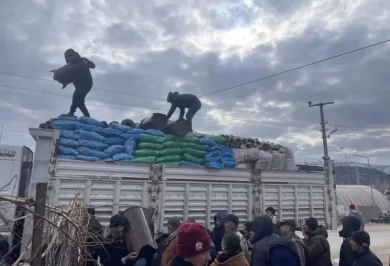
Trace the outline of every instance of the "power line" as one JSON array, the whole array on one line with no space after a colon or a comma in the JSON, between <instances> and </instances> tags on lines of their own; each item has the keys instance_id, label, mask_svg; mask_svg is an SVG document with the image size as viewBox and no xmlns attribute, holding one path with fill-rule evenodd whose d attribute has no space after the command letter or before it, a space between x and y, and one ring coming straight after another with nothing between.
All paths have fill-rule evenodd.
<instances>
[{"instance_id":1,"label":"power line","mask_svg":"<svg viewBox=\"0 0 390 266\"><path fill-rule=\"evenodd\" d=\"M166 100L159 98L151 96L142 95L134 93L124 92L123 92L112 90L97 87L93 87L94 90L106 91L107 92L121 94L132 96L136 96L137 97L150 99L154 100L163 101L165 102ZM8 72L0 72L0 75L3 75L17 77L26 79L42 81L49 82L53 82L53 80L42 78L31 76L16 73Z\"/></svg>"},{"instance_id":2,"label":"power line","mask_svg":"<svg viewBox=\"0 0 390 266\"><path fill-rule=\"evenodd\" d=\"M317 64L334 59L340 57L353 53L385 43L390 42L390 39L389 39L369 45L362 47L346 52L330 57L310 63L303 65L290 69L277 73L266 76L250 81L236 85L230 87L205 94L199 97L211 96L209 95L211 95L230 90L246 85L250 84L267 79L284 74L304 68Z\"/></svg>"}]
</instances>

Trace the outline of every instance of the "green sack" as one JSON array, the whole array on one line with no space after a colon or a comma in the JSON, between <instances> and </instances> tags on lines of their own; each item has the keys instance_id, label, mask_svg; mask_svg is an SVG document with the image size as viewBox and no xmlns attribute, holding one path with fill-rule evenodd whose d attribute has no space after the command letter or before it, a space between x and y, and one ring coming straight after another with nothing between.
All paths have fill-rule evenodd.
<instances>
[{"instance_id":1,"label":"green sack","mask_svg":"<svg viewBox=\"0 0 390 266\"><path fill-rule=\"evenodd\" d=\"M166 135L165 137L165 141L174 141L176 137L172 135Z\"/></svg>"},{"instance_id":2,"label":"green sack","mask_svg":"<svg viewBox=\"0 0 390 266\"><path fill-rule=\"evenodd\" d=\"M192 143L198 144L200 143L200 139L196 137L175 137L175 140L179 142Z\"/></svg>"},{"instance_id":3,"label":"green sack","mask_svg":"<svg viewBox=\"0 0 390 266\"><path fill-rule=\"evenodd\" d=\"M136 157L131 160L131 162L140 163L152 163L152 164L156 163L156 157L154 156L149 156L145 157Z\"/></svg>"},{"instance_id":4,"label":"green sack","mask_svg":"<svg viewBox=\"0 0 390 266\"><path fill-rule=\"evenodd\" d=\"M164 149L160 151L159 150L157 156L160 157L170 156L177 155L181 155L182 153L182 149L180 148L167 148L169 149Z\"/></svg>"},{"instance_id":5,"label":"green sack","mask_svg":"<svg viewBox=\"0 0 390 266\"><path fill-rule=\"evenodd\" d=\"M157 163L158 163L162 164L160 163L173 162L180 162L182 159L183 158L179 155L172 155L174 156L170 156L160 157L156 159Z\"/></svg>"},{"instance_id":6,"label":"green sack","mask_svg":"<svg viewBox=\"0 0 390 266\"><path fill-rule=\"evenodd\" d=\"M191 143L185 143L185 147L187 148L196 149L194 150L208 151L209 147L208 145L203 145Z\"/></svg>"},{"instance_id":7,"label":"green sack","mask_svg":"<svg viewBox=\"0 0 390 266\"><path fill-rule=\"evenodd\" d=\"M140 157L144 157L157 156L157 155L159 151L154 150L142 149L138 149L140 150L136 150L133 154L135 155L133 156Z\"/></svg>"},{"instance_id":8,"label":"green sack","mask_svg":"<svg viewBox=\"0 0 390 266\"><path fill-rule=\"evenodd\" d=\"M190 148L183 148L183 153L186 153L193 156L198 158L202 158L202 159L206 156L207 152L207 151L198 150Z\"/></svg>"},{"instance_id":9,"label":"green sack","mask_svg":"<svg viewBox=\"0 0 390 266\"><path fill-rule=\"evenodd\" d=\"M153 135L142 133L140 135L139 133L138 139L140 143L144 142L155 143L162 144L165 140L166 142L166 137L164 136L159 136Z\"/></svg>"},{"instance_id":10,"label":"green sack","mask_svg":"<svg viewBox=\"0 0 390 266\"><path fill-rule=\"evenodd\" d=\"M176 166L180 165L181 162L166 162L162 164L167 165L172 165Z\"/></svg>"},{"instance_id":11,"label":"green sack","mask_svg":"<svg viewBox=\"0 0 390 266\"><path fill-rule=\"evenodd\" d=\"M217 144L222 145L225 143L225 139L221 136L209 136L208 139L212 140L217 143Z\"/></svg>"},{"instance_id":12,"label":"green sack","mask_svg":"<svg viewBox=\"0 0 390 266\"><path fill-rule=\"evenodd\" d=\"M184 143L179 142L175 141L166 141L168 142L164 142L163 145L164 149L177 148L182 148Z\"/></svg>"},{"instance_id":13,"label":"green sack","mask_svg":"<svg viewBox=\"0 0 390 266\"><path fill-rule=\"evenodd\" d=\"M145 142L142 142L138 144L137 150L143 149L148 150L157 150L155 151L161 150L163 149L163 145L161 144Z\"/></svg>"},{"instance_id":14,"label":"green sack","mask_svg":"<svg viewBox=\"0 0 390 266\"><path fill-rule=\"evenodd\" d=\"M189 154L185 153L183 154L183 158L186 162L187 161L193 162L199 164L203 164L204 159L197 158Z\"/></svg>"}]
</instances>

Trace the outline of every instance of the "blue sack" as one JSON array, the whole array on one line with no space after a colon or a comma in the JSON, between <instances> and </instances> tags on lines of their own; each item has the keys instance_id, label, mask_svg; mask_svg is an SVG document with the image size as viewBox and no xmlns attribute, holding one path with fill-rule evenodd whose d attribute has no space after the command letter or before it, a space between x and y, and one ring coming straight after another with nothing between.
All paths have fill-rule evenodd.
<instances>
[{"instance_id":1,"label":"blue sack","mask_svg":"<svg viewBox=\"0 0 390 266\"><path fill-rule=\"evenodd\" d=\"M103 129L102 127L94 126L95 125L81 124L81 123L79 124L77 129L91 132L100 133Z\"/></svg>"},{"instance_id":2,"label":"blue sack","mask_svg":"<svg viewBox=\"0 0 390 266\"><path fill-rule=\"evenodd\" d=\"M80 138L79 133L78 135L75 131L69 130L60 130L60 137L61 137L74 140L79 140Z\"/></svg>"},{"instance_id":3,"label":"blue sack","mask_svg":"<svg viewBox=\"0 0 390 266\"><path fill-rule=\"evenodd\" d=\"M224 166L220 163L216 162L209 162L205 164L205 166L211 168L222 169L223 167Z\"/></svg>"},{"instance_id":4,"label":"blue sack","mask_svg":"<svg viewBox=\"0 0 390 266\"><path fill-rule=\"evenodd\" d=\"M222 145L218 147L224 152L231 153L233 153L233 150L230 148L226 146Z\"/></svg>"},{"instance_id":5,"label":"blue sack","mask_svg":"<svg viewBox=\"0 0 390 266\"><path fill-rule=\"evenodd\" d=\"M77 150L79 154L93 157L97 157L97 158L101 159L109 157L107 154L101 151L91 149L84 147L78 147Z\"/></svg>"},{"instance_id":6,"label":"blue sack","mask_svg":"<svg viewBox=\"0 0 390 266\"><path fill-rule=\"evenodd\" d=\"M131 133L138 134L146 132L144 131L146 130L136 128L132 130Z\"/></svg>"},{"instance_id":7,"label":"blue sack","mask_svg":"<svg viewBox=\"0 0 390 266\"><path fill-rule=\"evenodd\" d=\"M210 152L205 156L205 161L210 162L219 162L222 158L222 152L219 150L215 150Z\"/></svg>"},{"instance_id":8,"label":"blue sack","mask_svg":"<svg viewBox=\"0 0 390 266\"><path fill-rule=\"evenodd\" d=\"M103 161L108 162L113 162L114 160L110 157L106 158L104 158Z\"/></svg>"},{"instance_id":9,"label":"blue sack","mask_svg":"<svg viewBox=\"0 0 390 266\"><path fill-rule=\"evenodd\" d=\"M109 128L105 128L99 133L102 135L106 137L119 137L123 132L117 129Z\"/></svg>"},{"instance_id":10,"label":"blue sack","mask_svg":"<svg viewBox=\"0 0 390 266\"><path fill-rule=\"evenodd\" d=\"M70 155L74 156L79 154L77 150L69 147L64 147L66 146L59 145L59 149L58 153L61 155Z\"/></svg>"},{"instance_id":11,"label":"blue sack","mask_svg":"<svg viewBox=\"0 0 390 266\"><path fill-rule=\"evenodd\" d=\"M129 154L132 155L134 152L136 148L137 142L136 144L136 140L132 139L128 139L124 144L125 151Z\"/></svg>"},{"instance_id":12,"label":"blue sack","mask_svg":"<svg viewBox=\"0 0 390 266\"><path fill-rule=\"evenodd\" d=\"M61 145L66 147L77 148L78 146L78 141L70 139L64 138L60 138L59 143Z\"/></svg>"},{"instance_id":13,"label":"blue sack","mask_svg":"<svg viewBox=\"0 0 390 266\"><path fill-rule=\"evenodd\" d=\"M189 166L193 166L200 167L203 165L192 162L188 161L182 161L181 160L180 165Z\"/></svg>"},{"instance_id":14,"label":"blue sack","mask_svg":"<svg viewBox=\"0 0 390 266\"><path fill-rule=\"evenodd\" d=\"M120 145L112 145L114 146L110 146L103 151L105 153L110 157L114 155L115 154L121 153L125 152L125 150L124 146Z\"/></svg>"},{"instance_id":15,"label":"blue sack","mask_svg":"<svg viewBox=\"0 0 390 266\"><path fill-rule=\"evenodd\" d=\"M132 131L132 128L124 125L119 124L115 124L115 123L111 125L111 128L122 131L122 133L130 131Z\"/></svg>"},{"instance_id":16,"label":"blue sack","mask_svg":"<svg viewBox=\"0 0 390 266\"><path fill-rule=\"evenodd\" d=\"M96 150L101 150L99 151L106 149L108 146L109 145L102 142L95 141L82 139L78 141L78 146L84 147Z\"/></svg>"},{"instance_id":17,"label":"blue sack","mask_svg":"<svg viewBox=\"0 0 390 266\"><path fill-rule=\"evenodd\" d=\"M107 138L104 142L106 144L110 146L113 145L122 145L124 144L126 140L124 138L116 137L109 137L111 138Z\"/></svg>"},{"instance_id":18,"label":"blue sack","mask_svg":"<svg viewBox=\"0 0 390 266\"><path fill-rule=\"evenodd\" d=\"M149 130L145 130L144 133L157 136L165 136L165 132L164 134L161 130L153 129L147 129Z\"/></svg>"},{"instance_id":19,"label":"blue sack","mask_svg":"<svg viewBox=\"0 0 390 266\"><path fill-rule=\"evenodd\" d=\"M103 142L107 139L106 138L97 133L93 132L90 132L82 130L77 130L76 132L80 134L80 138L83 139L95 141Z\"/></svg>"},{"instance_id":20,"label":"blue sack","mask_svg":"<svg viewBox=\"0 0 390 266\"><path fill-rule=\"evenodd\" d=\"M77 159L76 155L58 155L59 158L68 159L76 160Z\"/></svg>"},{"instance_id":21,"label":"blue sack","mask_svg":"<svg viewBox=\"0 0 390 266\"><path fill-rule=\"evenodd\" d=\"M222 148L218 146L213 146L215 147L210 147L208 150L208 152L212 152L216 151L221 152L221 155L223 153L223 149Z\"/></svg>"},{"instance_id":22,"label":"blue sack","mask_svg":"<svg viewBox=\"0 0 390 266\"><path fill-rule=\"evenodd\" d=\"M222 164L224 168L234 168L236 164L236 162L232 160L228 161L223 161Z\"/></svg>"},{"instance_id":23,"label":"blue sack","mask_svg":"<svg viewBox=\"0 0 390 266\"><path fill-rule=\"evenodd\" d=\"M223 152L223 157L227 157L232 159L234 155L232 152Z\"/></svg>"},{"instance_id":24,"label":"blue sack","mask_svg":"<svg viewBox=\"0 0 390 266\"><path fill-rule=\"evenodd\" d=\"M80 160L93 161L100 161L101 159L97 157L93 156L80 155L80 154L75 157L78 157L76 158Z\"/></svg>"},{"instance_id":25,"label":"blue sack","mask_svg":"<svg viewBox=\"0 0 390 266\"><path fill-rule=\"evenodd\" d=\"M96 126L101 127L103 128L104 126L101 122L95 119L88 117L81 117L80 120L80 122L85 124L92 125Z\"/></svg>"},{"instance_id":26,"label":"blue sack","mask_svg":"<svg viewBox=\"0 0 390 266\"><path fill-rule=\"evenodd\" d=\"M200 145L207 145L211 147L217 146L216 142L210 139L205 138L201 138L200 141Z\"/></svg>"},{"instance_id":27,"label":"blue sack","mask_svg":"<svg viewBox=\"0 0 390 266\"><path fill-rule=\"evenodd\" d=\"M135 157L133 156L132 156L126 153L119 153L112 156L112 157L114 161L130 161Z\"/></svg>"},{"instance_id":28,"label":"blue sack","mask_svg":"<svg viewBox=\"0 0 390 266\"><path fill-rule=\"evenodd\" d=\"M139 134L139 133L134 134L129 132L124 132L126 133L123 133L120 137L127 140L127 139L131 139L138 140Z\"/></svg>"},{"instance_id":29,"label":"blue sack","mask_svg":"<svg viewBox=\"0 0 390 266\"><path fill-rule=\"evenodd\" d=\"M55 120L52 125L54 129L65 130L75 130L79 127L77 126L81 123L75 121L59 120Z\"/></svg>"},{"instance_id":30,"label":"blue sack","mask_svg":"<svg viewBox=\"0 0 390 266\"><path fill-rule=\"evenodd\" d=\"M57 120L70 121L79 122L79 118L75 117L68 116L66 115L60 115L60 116L55 119Z\"/></svg>"}]
</instances>

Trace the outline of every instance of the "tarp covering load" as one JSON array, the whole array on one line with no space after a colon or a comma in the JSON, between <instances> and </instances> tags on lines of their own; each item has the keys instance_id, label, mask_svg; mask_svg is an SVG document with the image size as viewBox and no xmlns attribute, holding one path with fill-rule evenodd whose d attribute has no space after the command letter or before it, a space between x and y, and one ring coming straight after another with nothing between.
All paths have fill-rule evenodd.
<instances>
[{"instance_id":1,"label":"tarp covering load","mask_svg":"<svg viewBox=\"0 0 390 266\"><path fill-rule=\"evenodd\" d=\"M215 168L240 168L270 170L282 170L297 171L293 151L284 146L251 138L242 138L229 135L210 135L195 133L190 133L185 136L167 134L166 127L162 130L154 128L145 129L133 128L136 124L130 119L123 120L121 125L115 122L108 123L85 117L80 118L64 116L50 120L40 125L41 128L55 128L60 130L60 137L58 155L63 158L71 159L90 160L94 161L101 160L108 162L114 161L192 166ZM155 122L160 126L165 123L164 117L155 113L149 121L145 128L152 127Z\"/></svg>"}]
</instances>

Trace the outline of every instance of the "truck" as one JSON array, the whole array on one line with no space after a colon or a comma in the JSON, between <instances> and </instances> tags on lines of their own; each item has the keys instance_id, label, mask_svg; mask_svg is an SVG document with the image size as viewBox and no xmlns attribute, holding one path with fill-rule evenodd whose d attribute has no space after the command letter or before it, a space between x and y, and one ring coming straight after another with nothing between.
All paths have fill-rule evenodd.
<instances>
[{"instance_id":1,"label":"truck","mask_svg":"<svg viewBox=\"0 0 390 266\"><path fill-rule=\"evenodd\" d=\"M36 142L28 197L34 198L37 184L41 182L48 182L48 204L56 206L66 206L77 194L81 194L85 206L95 207L96 216L103 226L108 226L110 217L134 205L154 209L153 221L156 235L166 232L167 219L175 216L184 221L193 219L211 230L214 225L214 215L220 211L236 214L239 218L241 227L246 221L251 221L257 216L264 213L267 207L274 207L279 220L293 219L299 224L309 217L316 217L321 224L332 230L337 229L337 217L335 183L335 178L332 162L324 172L306 171L283 171L244 169L212 169L200 167L178 166L121 162L86 161L66 159L57 157L60 134L59 130L30 128L29 132ZM23 246L27 246L31 238L31 227L26 226L23 236Z\"/></svg>"}]
</instances>

